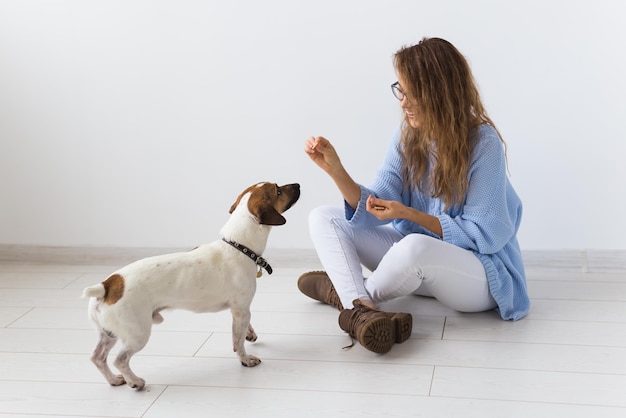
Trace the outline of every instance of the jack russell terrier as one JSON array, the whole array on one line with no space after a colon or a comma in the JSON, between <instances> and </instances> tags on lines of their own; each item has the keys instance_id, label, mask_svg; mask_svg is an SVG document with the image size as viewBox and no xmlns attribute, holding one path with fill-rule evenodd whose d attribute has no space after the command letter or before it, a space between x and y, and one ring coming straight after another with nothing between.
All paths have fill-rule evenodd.
<instances>
[{"instance_id":1,"label":"jack russell terrier","mask_svg":"<svg viewBox=\"0 0 626 418\"><path fill-rule=\"evenodd\" d=\"M266 182L253 185L242 192L230 209L231 216L221 230L222 239L198 247L191 251L155 256L139 260L121 268L99 284L84 289L82 297L90 297L88 315L95 324L99 332L99 341L90 358L111 385L115 386L127 383L131 388L142 389L145 385L145 381L133 373L129 365L132 356L144 348L150 338L152 323L157 324L163 321L160 311L166 309L183 309L198 313L231 310L233 321L232 326L233 348L244 366L254 367L262 360L246 353L243 340L256 341L257 336L250 323L250 306L256 290L256 278L262 274L262 269L272 274L271 266L260 256L265 249L271 226L285 224L286 220L281 214L290 208L300 197L300 184L279 185ZM114 375L107 363L108 354L119 338L123 345L114 363L121 375Z\"/></svg>"}]
</instances>

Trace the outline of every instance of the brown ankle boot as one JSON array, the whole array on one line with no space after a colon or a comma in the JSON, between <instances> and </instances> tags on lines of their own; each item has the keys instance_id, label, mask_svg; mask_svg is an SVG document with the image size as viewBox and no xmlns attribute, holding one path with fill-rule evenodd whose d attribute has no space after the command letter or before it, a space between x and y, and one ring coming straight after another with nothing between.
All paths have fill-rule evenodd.
<instances>
[{"instance_id":1,"label":"brown ankle boot","mask_svg":"<svg viewBox=\"0 0 626 418\"><path fill-rule=\"evenodd\" d=\"M302 293L311 298L321 302L335 307L340 310L343 310L343 306L337 293L328 275L323 271L311 271L301 275L298 280L298 288Z\"/></svg>"},{"instance_id":2,"label":"brown ankle boot","mask_svg":"<svg viewBox=\"0 0 626 418\"><path fill-rule=\"evenodd\" d=\"M346 332L354 339L358 340L361 345L365 348L376 353L386 353L390 350L394 343L395 337L395 330L391 319L383 312L368 307L364 305L358 299L353 302L354 309L346 309L341 312L338 320L340 328Z\"/></svg>"},{"instance_id":3,"label":"brown ankle boot","mask_svg":"<svg viewBox=\"0 0 626 418\"><path fill-rule=\"evenodd\" d=\"M361 301L357 299L353 302L354 308L343 310L339 316L339 322L340 328L349 334L352 338L356 338L362 346L371 351L378 353L385 353L389 351L394 343L400 343L405 341L410 337L412 329L412 318L411 314L405 313L389 313L364 306Z\"/></svg>"}]
</instances>

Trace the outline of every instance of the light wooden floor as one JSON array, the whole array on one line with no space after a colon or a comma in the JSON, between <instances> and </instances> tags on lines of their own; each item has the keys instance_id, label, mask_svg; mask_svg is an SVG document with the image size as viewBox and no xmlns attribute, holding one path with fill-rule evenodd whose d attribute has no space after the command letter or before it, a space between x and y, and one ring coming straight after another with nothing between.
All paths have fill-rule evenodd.
<instances>
[{"instance_id":1,"label":"light wooden floor","mask_svg":"<svg viewBox=\"0 0 626 418\"><path fill-rule=\"evenodd\" d=\"M261 278L253 305L253 323L260 339L255 343L247 343L247 350L264 361L256 368L242 368L231 348L229 312L197 315L180 311L164 313L165 323L156 326L148 346L131 361L135 371L149 382L146 390L136 391L124 386L111 388L88 360L97 336L86 316L87 301L79 298L82 288L103 280L116 266L84 263L69 265L0 262L0 417L241 417L521 417L626 417L626 265L622 254L569 253L558 257L534 252L527 259L529 287L533 303L531 314L520 322L503 322L495 313L459 314L428 298L407 297L385 305L388 310L411 311L414 315L413 338L384 355L375 355L357 345L349 350L341 349L351 341L337 326L337 312L298 293L295 279L306 270L320 268L314 255L277 252L267 257L276 271Z\"/></svg>"}]
</instances>

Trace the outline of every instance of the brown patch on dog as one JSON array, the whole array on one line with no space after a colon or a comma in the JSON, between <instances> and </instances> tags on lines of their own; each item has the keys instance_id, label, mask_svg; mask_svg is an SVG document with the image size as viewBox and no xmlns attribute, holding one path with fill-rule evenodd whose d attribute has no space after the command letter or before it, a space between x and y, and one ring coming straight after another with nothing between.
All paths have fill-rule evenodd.
<instances>
[{"instance_id":1,"label":"brown patch on dog","mask_svg":"<svg viewBox=\"0 0 626 418\"><path fill-rule=\"evenodd\" d=\"M260 224L269 225L282 225L286 223L286 219L281 214L292 206L298 200L300 193L300 188L299 184L292 184L280 186L274 183L262 182L249 187L240 194L235 202L231 207L229 213L232 213L238 206L242 198L246 193L250 193L250 197L248 201L248 211L255 216Z\"/></svg>"},{"instance_id":2,"label":"brown patch on dog","mask_svg":"<svg viewBox=\"0 0 626 418\"><path fill-rule=\"evenodd\" d=\"M286 223L286 219L278 212L274 206L272 201L264 193L254 193L253 191L248 202L248 209L258 220L259 224L266 225L282 225Z\"/></svg>"},{"instance_id":3,"label":"brown patch on dog","mask_svg":"<svg viewBox=\"0 0 626 418\"><path fill-rule=\"evenodd\" d=\"M264 183L259 183L254 185L253 185L244 190L237 198L235 202L231 206L229 213L232 214L232 213L236 208L244 195L249 192L253 189Z\"/></svg>"},{"instance_id":4,"label":"brown patch on dog","mask_svg":"<svg viewBox=\"0 0 626 418\"><path fill-rule=\"evenodd\" d=\"M110 305L114 304L121 299L124 293L125 285L124 277L118 274L113 274L105 280L102 284L105 290L105 294L103 300L104 304Z\"/></svg>"}]
</instances>

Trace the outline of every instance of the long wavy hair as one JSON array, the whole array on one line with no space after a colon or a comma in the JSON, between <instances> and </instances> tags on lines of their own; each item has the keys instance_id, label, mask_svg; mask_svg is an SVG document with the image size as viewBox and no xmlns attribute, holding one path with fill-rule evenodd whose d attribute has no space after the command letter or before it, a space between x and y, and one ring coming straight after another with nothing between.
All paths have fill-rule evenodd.
<instances>
[{"instance_id":1,"label":"long wavy hair","mask_svg":"<svg viewBox=\"0 0 626 418\"><path fill-rule=\"evenodd\" d=\"M418 128L413 128L406 118L403 126L401 144L404 160L403 170L407 187L417 188L421 191L429 193L433 197L442 198L447 207L463 204L468 190L469 172L475 140L475 128L482 124L489 124L499 133L482 104L479 93L468 63L463 55L448 41L438 38L423 38L418 44L401 48L394 56L394 65L399 78L403 83L404 92L419 123Z\"/></svg>"}]
</instances>

